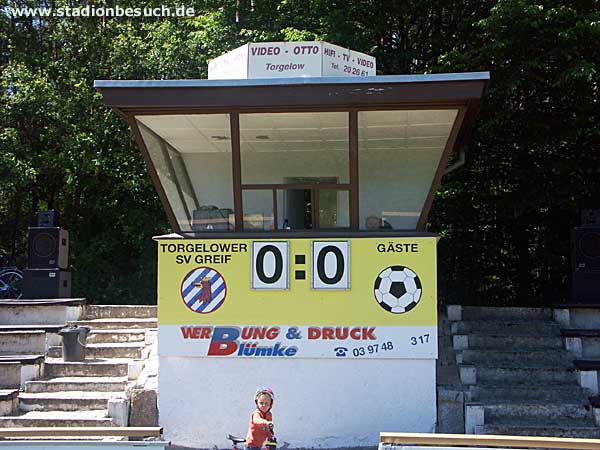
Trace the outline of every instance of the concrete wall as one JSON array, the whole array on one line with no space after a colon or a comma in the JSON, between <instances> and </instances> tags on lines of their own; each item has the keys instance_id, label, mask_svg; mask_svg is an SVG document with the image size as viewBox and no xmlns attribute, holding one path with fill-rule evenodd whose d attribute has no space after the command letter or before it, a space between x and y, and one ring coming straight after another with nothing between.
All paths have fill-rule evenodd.
<instances>
[{"instance_id":1,"label":"concrete wall","mask_svg":"<svg viewBox=\"0 0 600 450\"><path fill-rule=\"evenodd\" d=\"M202 448L226 448L230 442L225 439L227 433L245 436L253 403L253 394L258 386L271 386L276 393L276 402L273 410L276 434L281 446L287 441L292 448L301 447L332 448L346 446L377 446L380 431L415 432L434 432L436 418L435 360L345 360L315 359L280 360L260 359L159 357L159 418L167 439L174 445Z\"/></svg>"}]
</instances>

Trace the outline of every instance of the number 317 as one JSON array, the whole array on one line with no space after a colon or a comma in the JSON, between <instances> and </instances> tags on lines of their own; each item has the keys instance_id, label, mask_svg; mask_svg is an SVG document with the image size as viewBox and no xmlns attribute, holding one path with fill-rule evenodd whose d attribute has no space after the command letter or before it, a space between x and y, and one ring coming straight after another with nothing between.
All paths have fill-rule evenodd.
<instances>
[{"instance_id":1,"label":"number 317","mask_svg":"<svg viewBox=\"0 0 600 450\"><path fill-rule=\"evenodd\" d=\"M429 339L429 334L423 334L425 335L418 336L414 336L410 338L412 346L420 344L428 343Z\"/></svg>"}]
</instances>

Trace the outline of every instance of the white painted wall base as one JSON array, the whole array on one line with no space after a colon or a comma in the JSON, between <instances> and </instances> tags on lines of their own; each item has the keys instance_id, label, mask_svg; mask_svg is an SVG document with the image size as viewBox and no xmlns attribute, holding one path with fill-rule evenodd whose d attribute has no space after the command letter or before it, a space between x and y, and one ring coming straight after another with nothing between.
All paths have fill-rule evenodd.
<instances>
[{"instance_id":1,"label":"white painted wall base","mask_svg":"<svg viewBox=\"0 0 600 450\"><path fill-rule=\"evenodd\" d=\"M159 421L164 430L164 438L174 445L198 448L226 448L231 444L224 438L228 433L245 436L251 412L254 408L253 395L258 386L269 386L275 390L276 400L273 411L276 434L281 447L287 441L292 448L301 447L332 448L339 447L378 446L380 431L417 432L435 432L436 414L435 360L279 359L205 358L159 357Z\"/></svg>"}]
</instances>

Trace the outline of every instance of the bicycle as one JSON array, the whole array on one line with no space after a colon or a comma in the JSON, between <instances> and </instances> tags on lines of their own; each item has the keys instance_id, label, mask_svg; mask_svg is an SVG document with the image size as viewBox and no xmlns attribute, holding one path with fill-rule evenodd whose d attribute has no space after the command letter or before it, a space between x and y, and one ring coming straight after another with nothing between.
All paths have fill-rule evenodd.
<instances>
[{"instance_id":1,"label":"bicycle","mask_svg":"<svg viewBox=\"0 0 600 450\"><path fill-rule=\"evenodd\" d=\"M0 299L19 299L22 295L22 288L23 272L16 267L16 266L9 258L2 256L0 259Z\"/></svg>"},{"instance_id":2,"label":"bicycle","mask_svg":"<svg viewBox=\"0 0 600 450\"><path fill-rule=\"evenodd\" d=\"M238 444L245 443L245 438L234 436L230 434L225 438L232 441L232 450L240 450L237 445ZM272 437L265 442L266 450L276 450L277 445L277 441L275 436L273 433Z\"/></svg>"}]
</instances>

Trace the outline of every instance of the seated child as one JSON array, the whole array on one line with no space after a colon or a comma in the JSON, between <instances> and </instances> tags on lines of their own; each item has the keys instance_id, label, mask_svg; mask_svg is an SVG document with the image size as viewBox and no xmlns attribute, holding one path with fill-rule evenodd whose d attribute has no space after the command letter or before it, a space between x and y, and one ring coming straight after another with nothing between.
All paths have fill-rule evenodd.
<instances>
[{"instance_id":1,"label":"seated child","mask_svg":"<svg viewBox=\"0 0 600 450\"><path fill-rule=\"evenodd\" d=\"M253 412L251 418L248 432L246 438L246 446L248 450L260 450L266 440L272 438L273 422L272 414L270 411L273 405L274 399L274 392L269 388L261 387L256 392L254 397L257 408Z\"/></svg>"}]
</instances>

